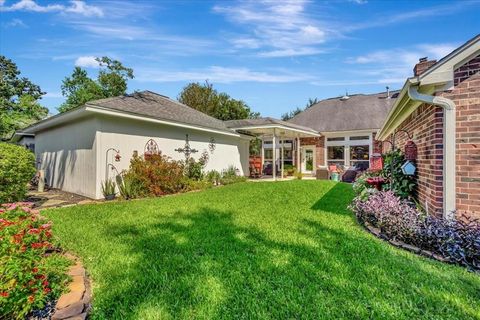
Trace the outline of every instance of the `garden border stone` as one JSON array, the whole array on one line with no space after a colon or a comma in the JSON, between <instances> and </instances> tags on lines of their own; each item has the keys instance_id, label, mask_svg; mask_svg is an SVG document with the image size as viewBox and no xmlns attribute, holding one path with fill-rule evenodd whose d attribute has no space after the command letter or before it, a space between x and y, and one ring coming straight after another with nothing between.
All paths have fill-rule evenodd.
<instances>
[{"instance_id":1,"label":"garden border stone","mask_svg":"<svg viewBox=\"0 0 480 320\"><path fill-rule=\"evenodd\" d=\"M404 242L392 239L389 239L386 235L381 232L381 229L375 227L367 222L362 222L357 219L360 225L364 226L367 231L373 235L378 238L386 241L395 247L400 248L405 250L440 262L447 263L452 263L449 259L442 256L436 253L426 250L424 250L412 245L404 243Z\"/></svg>"},{"instance_id":2,"label":"garden border stone","mask_svg":"<svg viewBox=\"0 0 480 320\"><path fill-rule=\"evenodd\" d=\"M54 320L62 320L66 319L73 320L85 320L91 308L91 290L90 283L82 263L78 258L66 252L64 256L76 263L69 268L68 275L72 277L72 282L69 283L69 292L61 295L56 304L54 313L51 319Z\"/></svg>"}]
</instances>

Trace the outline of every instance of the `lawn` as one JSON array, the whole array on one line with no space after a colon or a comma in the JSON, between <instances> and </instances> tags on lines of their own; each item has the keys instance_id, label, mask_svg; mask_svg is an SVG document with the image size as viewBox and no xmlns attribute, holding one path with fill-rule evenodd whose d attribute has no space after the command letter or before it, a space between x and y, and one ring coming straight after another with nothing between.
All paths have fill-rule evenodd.
<instances>
[{"instance_id":1,"label":"lawn","mask_svg":"<svg viewBox=\"0 0 480 320\"><path fill-rule=\"evenodd\" d=\"M286 182L243 183L199 192L161 198L79 206L43 211L54 223L54 230L64 247L80 256L93 280L94 319L294 319L366 319L480 319L480 276L459 267L443 264L397 249L365 232L346 208L353 196L350 185L325 181L290 181Z\"/></svg>"}]
</instances>

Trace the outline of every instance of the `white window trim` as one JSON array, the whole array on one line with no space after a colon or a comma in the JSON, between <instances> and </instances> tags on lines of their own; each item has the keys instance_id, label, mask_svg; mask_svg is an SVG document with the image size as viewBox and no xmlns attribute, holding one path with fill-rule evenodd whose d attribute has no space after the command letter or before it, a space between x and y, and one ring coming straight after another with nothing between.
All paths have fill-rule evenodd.
<instances>
[{"instance_id":1,"label":"white window trim","mask_svg":"<svg viewBox=\"0 0 480 320\"><path fill-rule=\"evenodd\" d=\"M345 148L344 153L344 165L348 167L352 166L352 161L350 158L350 146L369 145L369 160L371 159L373 151L373 134L372 130L367 132L345 132L325 135L325 165L328 165L328 161L342 161L335 159L328 159L328 146L342 146ZM359 136L367 136L370 138L362 140L350 140L350 137L356 137ZM328 138L332 138L334 137L344 137L344 141L328 141ZM362 160L352 160L355 161L362 161ZM368 160L363 160L364 162Z\"/></svg>"}]
</instances>

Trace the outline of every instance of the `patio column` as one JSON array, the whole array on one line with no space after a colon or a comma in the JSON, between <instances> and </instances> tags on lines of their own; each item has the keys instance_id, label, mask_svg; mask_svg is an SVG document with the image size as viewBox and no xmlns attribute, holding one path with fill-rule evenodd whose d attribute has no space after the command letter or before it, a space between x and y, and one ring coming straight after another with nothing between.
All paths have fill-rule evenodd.
<instances>
[{"instance_id":1,"label":"patio column","mask_svg":"<svg viewBox=\"0 0 480 320\"><path fill-rule=\"evenodd\" d=\"M276 180L276 136L275 127L273 131L272 146L272 154L273 152L272 158L273 162L272 167L272 172L273 180Z\"/></svg>"},{"instance_id":2,"label":"patio column","mask_svg":"<svg viewBox=\"0 0 480 320\"><path fill-rule=\"evenodd\" d=\"M301 138L297 137L297 168L298 172L301 172L301 165L300 160L301 162L300 147L300 139Z\"/></svg>"},{"instance_id":3,"label":"patio column","mask_svg":"<svg viewBox=\"0 0 480 320\"><path fill-rule=\"evenodd\" d=\"M284 176L284 171L283 173L284 167L284 139L282 139L281 142L281 177L283 180Z\"/></svg>"},{"instance_id":4,"label":"patio column","mask_svg":"<svg viewBox=\"0 0 480 320\"><path fill-rule=\"evenodd\" d=\"M264 139L262 136L261 141L261 170L260 174L263 175L264 161Z\"/></svg>"}]
</instances>

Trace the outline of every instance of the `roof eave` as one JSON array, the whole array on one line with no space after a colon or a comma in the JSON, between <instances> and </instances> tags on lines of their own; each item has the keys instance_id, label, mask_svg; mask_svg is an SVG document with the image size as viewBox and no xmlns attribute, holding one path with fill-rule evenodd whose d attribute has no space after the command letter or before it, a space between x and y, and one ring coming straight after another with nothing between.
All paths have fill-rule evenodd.
<instances>
[{"instance_id":1,"label":"roof eave","mask_svg":"<svg viewBox=\"0 0 480 320\"><path fill-rule=\"evenodd\" d=\"M242 130L247 131L251 130L274 129L288 130L304 134L310 136L317 137L321 136L321 134L315 131L305 130L285 126L281 125L270 124L268 125L257 125L245 126L230 128L233 130Z\"/></svg>"}]
</instances>

